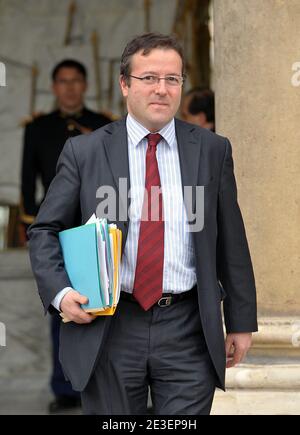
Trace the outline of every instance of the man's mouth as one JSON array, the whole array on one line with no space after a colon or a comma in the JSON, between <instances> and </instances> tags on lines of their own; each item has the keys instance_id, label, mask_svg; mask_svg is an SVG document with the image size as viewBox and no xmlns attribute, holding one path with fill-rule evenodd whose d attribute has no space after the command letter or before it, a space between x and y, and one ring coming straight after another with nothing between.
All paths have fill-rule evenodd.
<instances>
[{"instance_id":1,"label":"man's mouth","mask_svg":"<svg viewBox=\"0 0 300 435\"><path fill-rule=\"evenodd\" d=\"M164 106L168 106L168 104L167 103L157 102L153 102L149 104L151 105Z\"/></svg>"}]
</instances>

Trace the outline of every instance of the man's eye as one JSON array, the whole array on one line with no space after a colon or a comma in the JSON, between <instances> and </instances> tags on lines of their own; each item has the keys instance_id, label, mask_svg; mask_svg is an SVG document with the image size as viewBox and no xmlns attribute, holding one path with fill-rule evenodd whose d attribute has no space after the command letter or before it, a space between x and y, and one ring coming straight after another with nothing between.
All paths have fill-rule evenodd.
<instances>
[{"instance_id":1,"label":"man's eye","mask_svg":"<svg viewBox=\"0 0 300 435\"><path fill-rule=\"evenodd\" d=\"M150 81L148 82L152 82L156 80L156 77L154 76L149 76L151 75L143 77L143 79L145 82Z\"/></svg>"},{"instance_id":2,"label":"man's eye","mask_svg":"<svg viewBox=\"0 0 300 435\"><path fill-rule=\"evenodd\" d=\"M174 76L168 76L167 78L166 76L166 81L170 83L177 83L175 84L179 83L179 78Z\"/></svg>"}]
</instances>

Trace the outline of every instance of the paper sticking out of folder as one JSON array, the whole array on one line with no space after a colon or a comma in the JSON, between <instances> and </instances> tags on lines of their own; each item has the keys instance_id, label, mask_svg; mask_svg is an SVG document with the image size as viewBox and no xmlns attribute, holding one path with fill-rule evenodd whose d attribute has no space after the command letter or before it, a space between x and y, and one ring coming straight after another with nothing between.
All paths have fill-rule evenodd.
<instances>
[{"instance_id":1,"label":"paper sticking out of folder","mask_svg":"<svg viewBox=\"0 0 300 435\"><path fill-rule=\"evenodd\" d=\"M68 275L73 288L81 294L88 298L88 303L81 306L85 311L96 316L107 315L113 315L120 297L120 269L122 238L122 234L115 224L108 224L106 219L99 219L94 214L85 225L62 231L58 234L64 260L64 266ZM61 313L62 318L64 323L70 321Z\"/></svg>"}]
</instances>

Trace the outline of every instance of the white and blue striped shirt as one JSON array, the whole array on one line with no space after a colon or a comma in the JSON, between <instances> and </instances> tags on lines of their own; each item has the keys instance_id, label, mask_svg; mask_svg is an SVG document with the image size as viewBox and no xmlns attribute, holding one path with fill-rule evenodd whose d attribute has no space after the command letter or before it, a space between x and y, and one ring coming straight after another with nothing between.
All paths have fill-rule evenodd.
<instances>
[{"instance_id":1,"label":"white and blue striped shirt","mask_svg":"<svg viewBox=\"0 0 300 435\"><path fill-rule=\"evenodd\" d=\"M175 130L175 123L174 119L158 132L164 139L158 144L156 154L160 176L163 201L164 218L165 222L164 239L163 293L177 293L191 289L196 283L195 260L192 235L188 230L186 211L183 200L180 165ZM147 144L146 137L150 132L129 114L126 121L128 136L128 149L130 180L130 195L131 199L129 228L121 267L121 284L122 290L132 293L135 273L140 223L145 184L145 167Z\"/></svg>"}]
</instances>

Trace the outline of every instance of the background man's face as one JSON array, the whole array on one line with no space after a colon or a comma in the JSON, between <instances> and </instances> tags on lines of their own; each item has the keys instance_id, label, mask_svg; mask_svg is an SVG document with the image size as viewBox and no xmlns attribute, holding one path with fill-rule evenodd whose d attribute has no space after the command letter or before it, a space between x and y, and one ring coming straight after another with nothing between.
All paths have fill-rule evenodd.
<instances>
[{"instance_id":1,"label":"background man's face","mask_svg":"<svg viewBox=\"0 0 300 435\"><path fill-rule=\"evenodd\" d=\"M180 113L181 119L189 123L197 125L201 127L207 128L209 128L205 126L207 125L207 118L205 113L204 112L200 112L196 114L191 114L188 109L192 99L192 95L186 95L182 100L180 109Z\"/></svg>"},{"instance_id":2,"label":"background man's face","mask_svg":"<svg viewBox=\"0 0 300 435\"><path fill-rule=\"evenodd\" d=\"M180 104L182 86L168 86L163 79L158 84L150 85L146 85L141 81L130 77L130 86L128 86L122 77L120 83L123 96L126 98L128 112L138 121L150 131L154 132L159 130L173 118L177 111ZM153 49L148 55L144 56L141 51L132 56L131 65L131 74L138 77L142 77L148 75L155 75L160 77L164 77L168 75L182 75L182 60L178 53L172 49Z\"/></svg>"},{"instance_id":3,"label":"background man's face","mask_svg":"<svg viewBox=\"0 0 300 435\"><path fill-rule=\"evenodd\" d=\"M76 110L83 105L84 97L85 92L87 87L87 84L83 76L77 69L73 68L61 68L58 72L55 80L53 83L53 92L57 99L58 105L61 108L70 111Z\"/></svg>"}]
</instances>

